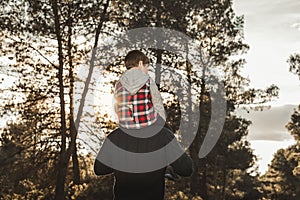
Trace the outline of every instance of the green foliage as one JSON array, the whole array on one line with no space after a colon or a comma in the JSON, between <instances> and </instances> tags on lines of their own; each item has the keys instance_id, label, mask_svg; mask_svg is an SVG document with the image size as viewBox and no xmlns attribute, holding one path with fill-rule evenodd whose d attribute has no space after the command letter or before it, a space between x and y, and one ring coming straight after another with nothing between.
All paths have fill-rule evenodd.
<instances>
[{"instance_id":1,"label":"green foliage","mask_svg":"<svg viewBox=\"0 0 300 200\"><path fill-rule=\"evenodd\" d=\"M82 1L61 1L56 5L57 1L40 1L22 0L17 3L14 1L7 1L0 5L4 13L0 17L1 35L1 40L5 42L0 51L1 56L9 56L13 63L7 67L18 73L19 79L11 90L15 92L15 100L6 99L4 110L1 110L1 116L6 115L10 117L13 115L20 121L20 126L24 126L21 138L25 138L26 140L19 139L20 146L27 148L26 143L29 138L36 137L34 141L39 145L37 148L44 153L57 154L52 159L51 169L48 173L44 172L37 180L44 178L45 183L50 184L52 193L56 176L58 180L66 180L65 174L57 176L57 172L62 172L67 170L69 163L69 157L72 153L72 159L74 170L74 174L76 174L76 133L72 125L74 118L73 112L74 70L82 65L86 64L87 53L93 48L87 43L94 35L95 27L103 17L103 2L90 0ZM7 142L16 137L14 132L9 131L6 138L4 133L0 136ZM32 166L32 170L40 171L41 164ZM16 176L24 177L32 175L30 174L23 174L19 170ZM63 190L64 184L62 181L56 181L62 184L58 188ZM36 149L34 149L32 153L40 155ZM48 176L52 176L51 181L47 182ZM57 160L63 161L57 167ZM29 159L22 159L26 162L31 163ZM71 179L67 178L67 184ZM12 184L7 186L13 188ZM47 154L43 156L47 159ZM48 168L42 168L47 171ZM78 40L81 36L82 40ZM5 145L4 141L1 145ZM43 146L47 146L46 150Z\"/></svg>"},{"instance_id":2,"label":"green foliage","mask_svg":"<svg viewBox=\"0 0 300 200\"><path fill-rule=\"evenodd\" d=\"M238 169L234 170L229 171L228 177L228 186L226 190L226 195L225 199L233 199L250 200L254 199L257 200L262 198L262 194L260 190L260 183L257 176L250 175L247 171Z\"/></svg>"},{"instance_id":3,"label":"green foliage","mask_svg":"<svg viewBox=\"0 0 300 200\"><path fill-rule=\"evenodd\" d=\"M54 180L52 177L56 175L56 160L58 156L58 147L54 137L49 134L41 134L46 130L38 126L42 123L36 119L36 121L27 121L26 124L18 124L14 123L9 125L1 134L0 160L1 160L0 176L1 188L1 194L4 199L11 199L10 197L15 198L19 195L23 199L39 199L53 196ZM34 115L38 113L30 112Z\"/></svg>"},{"instance_id":4,"label":"green foliage","mask_svg":"<svg viewBox=\"0 0 300 200\"><path fill-rule=\"evenodd\" d=\"M298 140L298 144L300 140L300 104L298 107L298 112L296 109L295 111L292 115L291 117L291 121L286 125L287 128L294 137L297 142Z\"/></svg>"},{"instance_id":5,"label":"green foliage","mask_svg":"<svg viewBox=\"0 0 300 200\"><path fill-rule=\"evenodd\" d=\"M286 149L282 149L278 150L274 157L268 170L265 175L260 178L263 185L262 189L264 193L264 199L272 199L276 200L285 199L289 199L293 200L299 199L300 195L299 190L299 184L300 178L299 174L294 174L294 169L298 166L299 154L299 149L296 144Z\"/></svg>"},{"instance_id":6,"label":"green foliage","mask_svg":"<svg viewBox=\"0 0 300 200\"><path fill-rule=\"evenodd\" d=\"M165 193L165 199L172 200L204 200L199 196L197 196L190 194L189 183L189 178L181 178L175 182L173 181L166 180Z\"/></svg>"},{"instance_id":7,"label":"green foliage","mask_svg":"<svg viewBox=\"0 0 300 200\"><path fill-rule=\"evenodd\" d=\"M216 199L244 199L258 197L261 195L258 189L257 173L255 166L256 158L246 138L248 131L249 121L232 116L225 121L224 129L218 142L210 154L207 156L206 161L207 167L206 167L208 195Z\"/></svg>"},{"instance_id":8,"label":"green foliage","mask_svg":"<svg viewBox=\"0 0 300 200\"><path fill-rule=\"evenodd\" d=\"M106 176L96 177L94 176L85 182L78 185L70 185L67 190L69 199L84 200L92 200L101 198L101 199L106 200L110 200L113 198L112 197L113 175L107 175Z\"/></svg>"},{"instance_id":9,"label":"green foliage","mask_svg":"<svg viewBox=\"0 0 300 200\"><path fill-rule=\"evenodd\" d=\"M290 71L291 72L299 76L299 80L300 78L300 54L296 54L296 53L292 55L291 55L287 61L289 63L290 67L289 69Z\"/></svg>"}]
</instances>

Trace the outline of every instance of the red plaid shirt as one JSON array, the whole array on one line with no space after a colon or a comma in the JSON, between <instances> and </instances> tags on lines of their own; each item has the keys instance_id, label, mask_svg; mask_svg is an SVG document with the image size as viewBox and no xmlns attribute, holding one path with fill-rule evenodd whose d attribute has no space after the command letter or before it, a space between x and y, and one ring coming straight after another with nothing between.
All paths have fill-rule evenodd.
<instances>
[{"instance_id":1,"label":"red plaid shirt","mask_svg":"<svg viewBox=\"0 0 300 200\"><path fill-rule=\"evenodd\" d=\"M124 88L120 82L117 83L116 88L116 93L115 91L117 102L116 109L117 115L118 113L119 125L128 129L139 129L150 125L154 123L157 119L157 114L153 106L152 99L150 91L150 78L146 83L136 94L132 95Z\"/></svg>"}]
</instances>

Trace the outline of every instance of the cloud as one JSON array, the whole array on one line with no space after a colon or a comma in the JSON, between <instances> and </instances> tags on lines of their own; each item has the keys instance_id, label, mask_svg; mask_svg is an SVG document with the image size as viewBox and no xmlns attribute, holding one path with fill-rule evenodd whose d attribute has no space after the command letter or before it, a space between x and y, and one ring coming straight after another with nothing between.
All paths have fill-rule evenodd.
<instances>
[{"instance_id":1,"label":"cloud","mask_svg":"<svg viewBox=\"0 0 300 200\"><path fill-rule=\"evenodd\" d=\"M286 1L278 0L251 0L253 1L245 0L234 0L234 6L239 12L244 11L246 12L242 12L246 15L251 15L258 16L262 14L269 14L273 15L275 14L276 16L284 14L299 14L300 5L300 1L296 0L284 0Z\"/></svg>"},{"instance_id":2,"label":"cloud","mask_svg":"<svg viewBox=\"0 0 300 200\"><path fill-rule=\"evenodd\" d=\"M250 130L250 135L248 137L249 140L260 140L277 141L286 141L291 139L291 135L286 131L271 131L273 132L260 131L262 132L258 131Z\"/></svg>"},{"instance_id":3,"label":"cloud","mask_svg":"<svg viewBox=\"0 0 300 200\"><path fill-rule=\"evenodd\" d=\"M299 32L300 30L300 23L295 23L291 25L291 27L297 29Z\"/></svg>"},{"instance_id":4,"label":"cloud","mask_svg":"<svg viewBox=\"0 0 300 200\"><path fill-rule=\"evenodd\" d=\"M234 6L235 10L238 15L245 14L245 42L250 45L250 49L245 57L247 62L241 72L245 77L249 77L250 81L250 87L260 88L264 88L271 84L276 84L280 89L278 104L292 104L300 102L300 98L299 81L298 77L292 74L288 70L289 66L286 61L291 54L296 52L300 52L299 29L300 29L300 0L251 0L234 0Z\"/></svg>"},{"instance_id":5,"label":"cloud","mask_svg":"<svg viewBox=\"0 0 300 200\"><path fill-rule=\"evenodd\" d=\"M268 110L260 111L251 111L248 113L244 110L240 109L237 111L237 115L247 119L251 121L253 125L250 125L249 129L248 140L262 140L279 141L283 141L292 139L292 137L285 127L290 120L291 115L297 107L296 105L285 105L283 106L273 107Z\"/></svg>"},{"instance_id":6,"label":"cloud","mask_svg":"<svg viewBox=\"0 0 300 200\"><path fill-rule=\"evenodd\" d=\"M234 0L234 6L238 14L244 14L245 16L246 30L248 26L251 29L255 28L255 32L258 37L265 34L271 35L286 36L287 30L291 29L291 24L296 23L300 16L300 0L284 0L286 1L278 0L251 0L253 1L246 0ZM293 35L294 38L299 36Z\"/></svg>"}]
</instances>

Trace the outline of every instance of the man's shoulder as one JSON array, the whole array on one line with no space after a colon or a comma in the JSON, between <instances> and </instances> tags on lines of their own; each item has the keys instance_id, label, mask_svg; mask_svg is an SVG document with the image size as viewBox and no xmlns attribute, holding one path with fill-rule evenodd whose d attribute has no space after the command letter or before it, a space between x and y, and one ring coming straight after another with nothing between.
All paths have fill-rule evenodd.
<instances>
[{"instance_id":1,"label":"man's shoulder","mask_svg":"<svg viewBox=\"0 0 300 200\"><path fill-rule=\"evenodd\" d=\"M165 127L163 127L162 131L165 135L167 137L173 139L175 137L173 133L169 128Z\"/></svg>"},{"instance_id":2,"label":"man's shoulder","mask_svg":"<svg viewBox=\"0 0 300 200\"><path fill-rule=\"evenodd\" d=\"M154 135L154 136L162 138L169 140L171 140L175 137L173 133L169 128L163 127L162 128L157 134ZM115 139L120 137L121 135L121 137L125 135L130 136L125 132L121 130L123 129L119 128L116 128L116 129L110 132L107 136L107 138L111 139ZM143 130L141 128L141 134L143 134Z\"/></svg>"},{"instance_id":3,"label":"man's shoulder","mask_svg":"<svg viewBox=\"0 0 300 200\"><path fill-rule=\"evenodd\" d=\"M108 138L110 139L115 137L119 134L122 133L121 129L119 128L117 128L113 130L107 135L107 139Z\"/></svg>"}]
</instances>

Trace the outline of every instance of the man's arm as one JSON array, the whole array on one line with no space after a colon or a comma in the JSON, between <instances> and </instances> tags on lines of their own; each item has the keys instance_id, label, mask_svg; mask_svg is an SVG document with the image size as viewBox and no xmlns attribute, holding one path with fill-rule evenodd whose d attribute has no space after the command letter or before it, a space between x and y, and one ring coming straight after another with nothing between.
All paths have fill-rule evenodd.
<instances>
[{"instance_id":1,"label":"man's arm","mask_svg":"<svg viewBox=\"0 0 300 200\"><path fill-rule=\"evenodd\" d=\"M110 167L102 163L101 160L103 160L110 161L110 157L107 143L107 138L106 138L95 160L94 165L94 171L96 175L104 175L108 174L113 173L113 169Z\"/></svg>"},{"instance_id":2,"label":"man's arm","mask_svg":"<svg viewBox=\"0 0 300 200\"><path fill-rule=\"evenodd\" d=\"M175 140L174 142L170 142L171 145L172 143L172 147L170 148L170 152L167 152L168 159L173 157L175 155L179 155L181 156L171 163L170 164L172 167L175 173L181 176L182 176L186 177L191 175L193 171L193 164L192 160L179 144L176 138L172 132L169 129L165 128L163 128L167 131L165 131L166 135L167 136L169 141L171 141Z\"/></svg>"},{"instance_id":3,"label":"man's arm","mask_svg":"<svg viewBox=\"0 0 300 200\"><path fill-rule=\"evenodd\" d=\"M113 173L113 169L107 166L102 163L97 159L96 158L94 165L94 171L96 175L104 175L108 174Z\"/></svg>"},{"instance_id":4,"label":"man's arm","mask_svg":"<svg viewBox=\"0 0 300 200\"><path fill-rule=\"evenodd\" d=\"M185 153L174 162L171 165L175 173L181 176L187 177L192 175L193 169L192 159Z\"/></svg>"}]
</instances>

